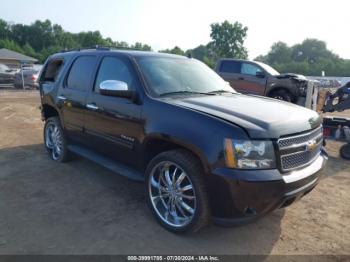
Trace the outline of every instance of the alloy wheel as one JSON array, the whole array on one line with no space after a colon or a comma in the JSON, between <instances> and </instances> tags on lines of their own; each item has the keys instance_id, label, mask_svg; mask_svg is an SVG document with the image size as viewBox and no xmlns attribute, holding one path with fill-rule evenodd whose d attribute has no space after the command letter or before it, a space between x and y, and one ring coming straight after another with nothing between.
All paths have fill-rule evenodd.
<instances>
[{"instance_id":1,"label":"alloy wheel","mask_svg":"<svg viewBox=\"0 0 350 262\"><path fill-rule=\"evenodd\" d=\"M62 153L63 149L63 141L61 132L58 126L54 123L48 123L46 127L45 134L45 144L51 154L53 160L58 160L60 157Z\"/></svg>"},{"instance_id":2,"label":"alloy wheel","mask_svg":"<svg viewBox=\"0 0 350 262\"><path fill-rule=\"evenodd\" d=\"M196 211L196 197L194 187L190 178L182 168L173 162L168 161L164 161L157 164L152 170L149 179L149 196L154 209L161 220L172 227L183 227L189 224L192 220Z\"/></svg>"}]
</instances>

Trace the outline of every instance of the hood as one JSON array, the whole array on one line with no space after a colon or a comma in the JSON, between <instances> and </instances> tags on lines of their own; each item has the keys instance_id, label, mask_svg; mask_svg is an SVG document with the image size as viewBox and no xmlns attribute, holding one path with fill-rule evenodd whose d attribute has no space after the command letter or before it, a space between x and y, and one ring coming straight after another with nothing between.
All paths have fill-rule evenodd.
<instances>
[{"instance_id":1,"label":"hood","mask_svg":"<svg viewBox=\"0 0 350 262\"><path fill-rule=\"evenodd\" d=\"M245 129L251 138L278 138L282 136L301 132L315 128L321 124L321 118L317 113L311 110L289 103L269 98L255 96L251 95L233 94L222 94L224 95L207 96L191 97L171 99L168 102L184 107L199 111L218 118L228 121Z\"/></svg>"},{"instance_id":2,"label":"hood","mask_svg":"<svg viewBox=\"0 0 350 262\"><path fill-rule=\"evenodd\" d=\"M283 74L277 75L276 78L281 79L286 79L291 78L296 80L305 81L308 79L305 76L297 74L291 73L285 73Z\"/></svg>"}]
</instances>

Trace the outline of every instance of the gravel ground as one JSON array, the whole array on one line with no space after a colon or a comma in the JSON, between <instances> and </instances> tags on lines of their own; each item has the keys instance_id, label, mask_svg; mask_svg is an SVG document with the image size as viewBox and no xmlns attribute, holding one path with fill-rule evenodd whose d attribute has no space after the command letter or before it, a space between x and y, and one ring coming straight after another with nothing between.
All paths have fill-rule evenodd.
<instances>
[{"instance_id":1,"label":"gravel ground","mask_svg":"<svg viewBox=\"0 0 350 262\"><path fill-rule=\"evenodd\" d=\"M42 130L43 124L40 119L38 91L12 92L0 91L0 254L190 254L285 254L350 254L350 163L339 158L338 153L341 143L329 142L327 148L330 154L330 159L324 171L324 178L314 191L298 202L284 210L278 210L255 223L240 227L224 228L213 225L195 234L189 235L174 235L164 230L156 223L146 205L142 185L119 176L85 159L77 158L66 164L59 164L50 160L46 154L42 140Z\"/></svg>"}]
</instances>

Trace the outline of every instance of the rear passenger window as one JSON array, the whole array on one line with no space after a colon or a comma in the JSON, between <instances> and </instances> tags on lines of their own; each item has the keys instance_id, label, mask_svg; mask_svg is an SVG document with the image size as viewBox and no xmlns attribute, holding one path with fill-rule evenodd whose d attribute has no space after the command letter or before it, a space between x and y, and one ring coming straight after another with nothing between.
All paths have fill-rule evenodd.
<instances>
[{"instance_id":1,"label":"rear passenger window","mask_svg":"<svg viewBox=\"0 0 350 262\"><path fill-rule=\"evenodd\" d=\"M221 64L220 68L220 72L231 73L235 73L239 74L241 70L241 63L236 61L222 61Z\"/></svg>"},{"instance_id":2,"label":"rear passenger window","mask_svg":"<svg viewBox=\"0 0 350 262\"><path fill-rule=\"evenodd\" d=\"M116 80L124 82L128 85L128 89L134 89L133 84L134 86L134 78L132 72L126 63L121 59L117 57L105 57L102 61L102 62L99 69L95 83L95 92L99 92L99 84L106 80Z\"/></svg>"},{"instance_id":3,"label":"rear passenger window","mask_svg":"<svg viewBox=\"0 0 350 262\"><path fill-rule=\"evenodd\" d=\"M73 65L70 70L67 80L67 87L73 89L84 91L89 89L92 77L96 63L96 57L92 56L81 56L74 61Z\"/></svg>"},{"instance_id":4,"label":"rear passenger window","mask_svg":"<svg viewBox=\"0 0 350 262\"><path fill-rule=\"evenodd\" d=\"M44 70L40 80L42 82L56 82L59 74L63 66L63 59L56 59L49 61L47 65Z\"/></svg>"}]
</instances>

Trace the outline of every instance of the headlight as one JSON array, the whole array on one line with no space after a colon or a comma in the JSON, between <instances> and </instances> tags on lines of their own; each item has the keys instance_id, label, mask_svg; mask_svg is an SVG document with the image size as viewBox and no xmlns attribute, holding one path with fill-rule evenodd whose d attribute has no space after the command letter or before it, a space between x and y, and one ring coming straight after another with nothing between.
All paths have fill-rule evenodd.
<instances>
[{"instance_id":1,"label":"headlight","mask_svg":"<svg viewBox=\"0 0 350 262\"><path fill-rule=\"evenodd\" d=\"M272 145L272 141L246 140L241 140L225 139L224 143L225 151L225 156L226 166L231 168L250 169L270 169L276 167L276 162L273 144Z\"/></svg>"}]
</instances>

